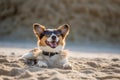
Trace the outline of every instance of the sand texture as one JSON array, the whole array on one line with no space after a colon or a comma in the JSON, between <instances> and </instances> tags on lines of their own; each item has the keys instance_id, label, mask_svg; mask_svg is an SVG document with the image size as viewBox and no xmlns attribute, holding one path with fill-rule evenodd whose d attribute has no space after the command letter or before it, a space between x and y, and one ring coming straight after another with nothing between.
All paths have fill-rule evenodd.
<instances>
[{"instance_id":1,"label":"sand texture","mask_svg":"<svg viewBox=\"0 0 120 80\"><path fill-rule=\"evenodd\" d=\"M71 57L69 58L69 62L72 64L73 68L73 70L67 70L56 68L40 68L35 65L33 66L29 66L20 61L17 61L17 59L19 55L12 53L9 55L3 55L5 54L1 52L0 55L0 80L120 80L120 58L109 58L111 59L103 58L75 58Z\"/></svg>"},{"instance_id":2,"label":"sand texture","mask_svg":"<svg viewBox=\"0 0 120 80\"><path fill-rule=\"evenodd\" d=\"M79 46L72 44L73 45L67 44L66 49L69 49L70 51L69 57L69 61L72 65L73 66L73 70L68 70L57 68L40 68L35 65L32 65L34 66L24 64L22 61L17 61L18 57L22 55L35 47L35 44L27 43L29 44L25 43L0 42L0 80L120 80L120 52L119 47L115 47L115 45L114 45L107 47L104 46L100 47L92 47L92 45L88 46Z\"/></svg>"}]
</instances>

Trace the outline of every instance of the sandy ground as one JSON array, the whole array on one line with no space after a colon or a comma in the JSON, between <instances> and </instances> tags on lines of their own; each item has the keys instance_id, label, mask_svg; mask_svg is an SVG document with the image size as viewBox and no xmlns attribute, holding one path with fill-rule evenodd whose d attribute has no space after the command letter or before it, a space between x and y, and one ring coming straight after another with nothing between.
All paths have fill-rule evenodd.
<instances>
[{"instance_id":1,"label":"sandy ground","mask_svg":"<svg viewBox=\"0 0 120 80\"><path fill-rule=\"evenodd\" d=\"M56 68L40 68L35 65L33 66L29 66L25 64L20 61L17 61L18 57L23 54L27 52L36 46L34 43L16 43L4 42L0 42L0 80L120 80L120 52L119 47L107 46L102 47L100 46L83 46L71 45L69 44L66 48L70 50L69 61L72 65L73 66L73 70L67 70Z\"/></svg>"}]
</instances>

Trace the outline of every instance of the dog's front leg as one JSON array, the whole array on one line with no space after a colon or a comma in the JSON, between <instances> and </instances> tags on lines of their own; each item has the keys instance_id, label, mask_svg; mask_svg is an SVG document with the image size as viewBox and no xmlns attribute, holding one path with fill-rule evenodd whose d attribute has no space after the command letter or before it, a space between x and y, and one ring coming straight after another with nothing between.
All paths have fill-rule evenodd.
<instances>
[{"instance_id":1,"label":"dog's front leg","mask_svg":"<svg viewBox=\"0 0 120 80\"><path fill-rule=\"evenodd\" d=\"M42 52L40 50L35 48L35 49L32 50L27 53L23 54L19 59L27 60L28 59L34 59Z\"/></svg>"},{"instance_id":2,"label":"dog's front leg","mask_svg":"<svg viewBox=\"0 0 120 80\"><path fill-rule=\"evenodd\" d=\"M68 54L68 51L66 50L62 50L61 53L61 59L60 63L61 63L63 68L66 69L72 69L72 65L68 62L68 56L67 58Z\"/></svg>"},{"instance_id":3,"label":"dog's front leg","mask_svg":"<svg viewBox=\"0 0 120 80\"><path fill-rule=\"evenodd\" d=\"M34 59L34 57L33 52L30 52L26 53L17 59L26 63L27 63L28 60L33 59Z\"/></svg>"},{"instance_id":4,"label":"dog's front leg","mask_svg":"<svg viewBox=\"0 0 120 80\"><path fill-rule=\"evenodd\" d=\"M67 59L65 59L61 61L62 65L63 68L66 69L72 69L72 65L69 63Z\"/></svg>"}]
</instances>

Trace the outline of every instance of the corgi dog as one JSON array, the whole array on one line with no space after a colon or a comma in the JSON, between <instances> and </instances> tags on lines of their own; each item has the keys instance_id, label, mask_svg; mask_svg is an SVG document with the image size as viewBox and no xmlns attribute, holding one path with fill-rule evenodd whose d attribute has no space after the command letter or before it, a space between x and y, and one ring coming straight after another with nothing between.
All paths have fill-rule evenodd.
<instances>
[{"instance_id":1,"label":"corgi dog","mask_svg":"<svg viewBox=\"0 0 120 80\"><path fill-rule=\"evenodd\" d=\"M67 24L65 24L61 26L56 29L46 29L46 27L42 25L41 25L38 23L34 23L33 26L33 31L36 37L37 37L38 43L37 41L38 48L34 49L23 55L22 56L20 59L28 60L31 59L35 59L36 61L36 65L40 67L58 67L62 68L61 67L65 69L72 69L72 68L71 64L68 61L68 53L65 49L64 51L65 43L65 42L67 35L68 35L70 30L70 26Z\"/></svg>"}]
</instances>

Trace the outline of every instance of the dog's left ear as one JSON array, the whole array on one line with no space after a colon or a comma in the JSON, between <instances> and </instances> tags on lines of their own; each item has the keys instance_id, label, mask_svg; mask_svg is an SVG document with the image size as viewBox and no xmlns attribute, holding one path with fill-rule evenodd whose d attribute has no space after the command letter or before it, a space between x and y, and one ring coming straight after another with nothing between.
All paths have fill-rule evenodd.
<instances>
[{"instance_id":1,"label":"dog's left ear","mask_svg":"<svg viewBox=\"0 0 120 80\"><path fill-rule=\"evenodd\" d=\"M65 24L63 25L59 27L58 26L58 30L60 30L63 36L64 37L65 37L69 34L70 28L71 27L67 24Z\"/></svg>"},{"instance_id":2,"label":"dog's left ear","mask_svg":"<svg viewBox=\"0 0 120 80\"><path fill-rule=\"evenodd\" d=\"M46 29L45 26L41 25L38 23L34 23L33 25L33 29L34 33L36 36L37 37L41 37L41 35L44 31Z\"/></svg>"}]
</instances>

